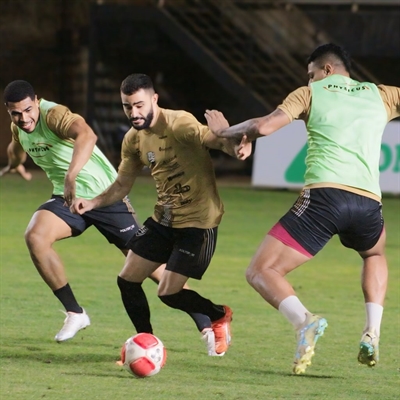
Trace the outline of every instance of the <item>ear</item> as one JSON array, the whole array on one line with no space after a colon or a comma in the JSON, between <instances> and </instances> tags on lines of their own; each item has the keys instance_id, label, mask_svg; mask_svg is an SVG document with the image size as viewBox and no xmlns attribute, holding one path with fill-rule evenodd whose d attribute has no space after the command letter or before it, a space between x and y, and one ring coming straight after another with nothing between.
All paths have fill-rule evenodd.
<instances>
[{"instance_id":1,"label":"ear","mask_svg":"<svg viewBox=\"0 0 400 400\"><path fill-rule=\"evenodd\" d=\"M325 76L333 75L331 74L333 74L335 69L334 70L334 66L331 64L327 63L327 65L326 63L323 69L325 74Z\"/></svg>"},{"instance_id":2,"label":"ear","mask_svg":"<svg viewBox=\"0 0 400 400\"><path fill-rule=\"evenodd\" d=\"M152 100L154 104L157 104L158 100L159 97L157 93L154 93L153 96Z\"/></svg>"}]
</instances>

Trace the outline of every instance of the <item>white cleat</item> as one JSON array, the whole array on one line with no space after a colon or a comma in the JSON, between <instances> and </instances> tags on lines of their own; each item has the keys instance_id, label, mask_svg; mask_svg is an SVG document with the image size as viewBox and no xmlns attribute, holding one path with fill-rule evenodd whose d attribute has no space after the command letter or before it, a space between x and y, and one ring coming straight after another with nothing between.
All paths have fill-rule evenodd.
<instances>
[{"instance_id":1,"label":"white cleat","mask_svg":"<svg viewBox=\"0 0 400 400\"><path fill-rule=\"evenodd\" d=\"M218 354L215 349L215 336L214 332L212 328L206 328L201 332L202 334L202 340L206 343L208 355L211 356L222 356L226 353L225 352Z\"/></svg>"},{"instance_id":2,"label":"white cleat","mask_svg":"<svg viewBox=\"0 0 400 400\"><path fill-rule=\"evenodd\" d=\"M63 311L66 315L62 329L56 334L55 339L58 342L62 342L73 338L78 331L84 329L90 325L90 321L89 317L84 309L83 309L82 313L67 312Z\"/></svg>"}]
</instances>

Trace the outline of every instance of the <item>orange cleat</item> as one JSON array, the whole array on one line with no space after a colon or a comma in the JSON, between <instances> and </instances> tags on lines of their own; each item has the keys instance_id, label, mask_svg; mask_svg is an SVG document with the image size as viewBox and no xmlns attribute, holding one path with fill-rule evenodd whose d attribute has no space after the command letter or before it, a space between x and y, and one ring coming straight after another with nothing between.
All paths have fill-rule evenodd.
<instances>
[{"instance_id":1,"label":"orange cleat","mask_svg":"<svg viewBox=\"0 0 400 400\"><path fill-rule=\"evenodd\" d=\"M225 312L225 316L216 321L212 322L212 328L214 332L215 338L215 353L222 355L227 351L231 343L231 338L230 325L232 320L232 316L233 312L228 306L224 306Z\"/></svg>"}]
</instances>

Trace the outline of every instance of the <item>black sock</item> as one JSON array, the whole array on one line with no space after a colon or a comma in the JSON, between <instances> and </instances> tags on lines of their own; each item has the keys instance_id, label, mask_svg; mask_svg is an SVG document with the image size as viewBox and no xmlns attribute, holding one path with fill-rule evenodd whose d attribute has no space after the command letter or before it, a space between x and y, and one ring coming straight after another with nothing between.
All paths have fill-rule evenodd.
<instances>
[{"instance_id":1,"label":"black sock","mask_svg":"<svg viewBox=\"0 0 400 400\"><path fill-rule=\"evenodd\" d=\"M210 318L206 315L199 313L188 313L188 315L192 318L196 325L196 326L200 333L201 332L206 328L210 328L211 326L211 322Z\"/></svg>"},{"instance_id":2,"label":"black sock","mask_svg":"<svg viewBox=\"0 0 400 400\"><path fill-rule=\"evenodd\" d=\"M221 318L225 315L225 308L221 305L216 305L209 300L201 296L195 291L186 289L182 289L180 292L170 295L159 296L160 300L169 306L173 308L179 309L186 312L190 314L197 313L204 314L209 317L211 321L215 321Z\"/></svg>"},{"instance_id":3,"label":"black sock","mask_svg":"<svg viewBox=\"0 0 400 400\"><path fill-rule=\"evenodd\" d=\"M83 311L76 300L71 288L69 284L68 283L63 287L61 288L54 291L53 290L54 295L58 298L65 308L67 312L69 312L82 313Z\"/></svg>"},{"instance_id":4,"label":"black sock","mask_svg":"<svg viewBox=\"0 0 400 400\"><path fill-rule=\"evenodd\" d=\"M121 294L123 304L128 315L136 329L137 333L145 332L146 333L153 333L152 327L150 321L150 311L146 296L142 288L142 284L140 283L130 282L118 276L117 281Z\"/></svg>"}]
</instances>

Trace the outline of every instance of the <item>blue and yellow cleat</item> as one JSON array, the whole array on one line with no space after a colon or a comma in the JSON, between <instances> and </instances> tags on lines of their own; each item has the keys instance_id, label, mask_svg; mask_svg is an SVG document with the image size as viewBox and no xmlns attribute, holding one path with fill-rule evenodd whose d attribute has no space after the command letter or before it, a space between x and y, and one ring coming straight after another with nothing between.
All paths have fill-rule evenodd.
<instances>
[{"instance_id":1,"label":"blue and yellow cleat","mask_svg":"<svg viewBox=\"0 0 400 400\"><path fill-rule=\"evenodd\" d=\"M308 313L302 328L297 331L297 347L293 367L293 372L296 374L302 374L311 363L311 359L314 353L315 346L318 340L324 333L324 331L328 325L327 320L317 315Z\"/></svg>"}]
</instances>

